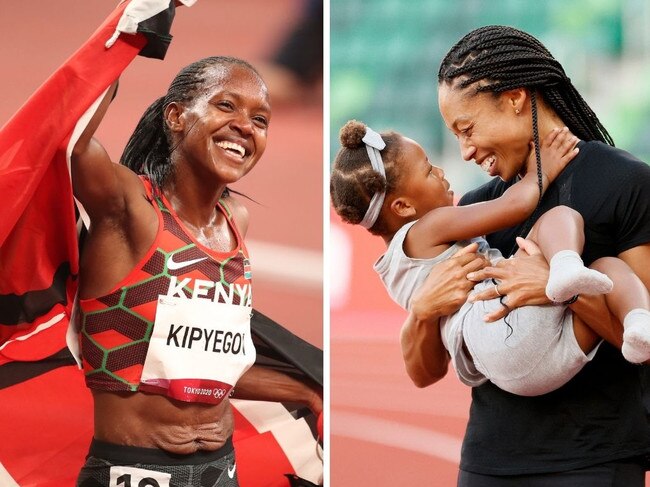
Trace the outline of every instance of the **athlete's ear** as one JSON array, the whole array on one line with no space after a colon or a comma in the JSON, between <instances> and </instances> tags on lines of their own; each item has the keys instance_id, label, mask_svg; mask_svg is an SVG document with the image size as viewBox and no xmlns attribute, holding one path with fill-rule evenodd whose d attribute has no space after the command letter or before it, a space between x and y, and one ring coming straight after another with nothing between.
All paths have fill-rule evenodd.
<instances>
[{"instance_id":1,"label":"athlete's ear","mask_svg":"<svg viewBox=\"0 0 650 487\"><path fill-rule=\"evenodd\" d=\"M184 130L185 120L184 107L182 104L175 102L171 102L165 107L164 111L164 115L165 121L167 125L172 132L181 132Z\"/></svg>"},{"instance_id":2,"label":"athlete's ear","mask_svg":"<svg viewBox=\"0 0 650 487\"><path fill-rule=\"evenodd\" d=\"M509 109L516 115L518 115L525 112L525 105L529 98L527 89L523 88L515 88L501 93L502 99L506 101Z\"/></svg>"},{"instance_id":3,"label":"athlete's ear","mask_svg":"<svg viewBox=\"0 0 650 487\"><path fill-rule=\"evenodd\" d=\"M390 207L391 212L401 218L408 218L412 217L416 215L416 208L412 204L409 198L403 197L398 197L391 202Z\"/></svg>"}]
</instances>

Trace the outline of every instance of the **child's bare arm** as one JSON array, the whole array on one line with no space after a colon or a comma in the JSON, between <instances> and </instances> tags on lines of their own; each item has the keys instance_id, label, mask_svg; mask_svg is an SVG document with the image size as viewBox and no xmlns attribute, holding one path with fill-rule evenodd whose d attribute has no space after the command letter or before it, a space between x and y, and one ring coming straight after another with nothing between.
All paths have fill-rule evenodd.
<instances>
[{"instance_id":1,"label":"child's bare arm","mask_svg":"<svg viewBox=\"0 0 650 487\"><path fill-rule=\"evenodd\" d=\"M540 198L540 190L538 182L535 153L533 148L528 160L526 173L520 181L513 185L499 198L489 201L463 206L442 207L434 209L422 217L409 232L407 239L411 257L418 257L418 253L425 255L427 250L437 245L475 237L513 226L522 222L532 214ZM542 163L542 195L548 186L576 155L578 150L575 146L579 140L567 129L554 129L543 141L540 148Z\"/></svg>"}]
</instances>

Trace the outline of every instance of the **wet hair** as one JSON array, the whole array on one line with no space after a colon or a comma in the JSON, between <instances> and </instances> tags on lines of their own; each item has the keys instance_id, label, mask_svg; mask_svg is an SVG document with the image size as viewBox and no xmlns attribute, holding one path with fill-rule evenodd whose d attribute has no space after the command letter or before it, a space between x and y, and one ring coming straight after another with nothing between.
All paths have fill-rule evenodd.
<instances>
[{"instance_id":1,"label":"wet hair","mask_svg":"<svg viewBox=\"0 0 650 487\"><path fill-rule=\"evenodd\" d=\"M170 156L177 146L171 147L172 139L164 115L165 108L172 102L189 104L197 97L203 93L207 83L213 79L209 74L211 68L221 66L239 66L249 70L261 80L262 78L252 65L245 61L237 58L224 56L215 56L202 59L187 66L178 73L170 85L166 94L156 100L146 109L129 140L120 159L120 163L128 167L138 174L148 176L154 187L160 189L173 170Z\"/></svg>"},{"instance_id":2,"label":"wet hair","mask_svg":"<svg viewBox=\"0 0 650 487\"><path fill-rule=\"evenodd\" d=\"M475 85L476 93L489 92L496 94L515 88L527 88L531 97L533 139L536 151L537 173L541 199L542 180L538 126L537 103L538 94L554 110L570 130L581 139L586 141L597 140L614 146L613 140L596 115L573 85L561 65L541 42L530 34L508 26L490 25L473 30L454 45L441 62L438 74L438 84L444 83L462 89ZM526 235L539 209L539 206L523 227L519 235Z\"/></svg>"},{"instance_id":3,"label":"wet hair","mask_svg":"<svg viewBox=\"0 0 650 487\"><path fill-rule=\"evenodd\" d=\"M346 223L359 224L363 219L368 209L370 201L375 193L385 190L387 197L394 191L399 183L399 156L402 137L394 131L383 132L380 134L387 146L380 151L385 170L386 178L371 167L371 163L362 139L366 132L366 124L355 120L350 120L339 130L339 136L341 147L334 160L332 173L330 179L330 194L333 207L336 212ZM376 222L369 230L373 235L382 235L388 232L382 210Z\"/></svg>"}]
</instances>

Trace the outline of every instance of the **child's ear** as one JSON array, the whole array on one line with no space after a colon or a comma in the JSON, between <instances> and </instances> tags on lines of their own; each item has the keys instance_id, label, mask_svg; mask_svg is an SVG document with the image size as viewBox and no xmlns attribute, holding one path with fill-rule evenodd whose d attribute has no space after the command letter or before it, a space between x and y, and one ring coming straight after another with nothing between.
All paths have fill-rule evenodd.
<instances>
[{"instance_id":1,"label":"child's ear","mask_svg":"<svg viewBox=\"0 0 650 487\"><path fill-rule=\"evenodd\" d=\"M396 215L401 218L411 218L416 215L416 209L408 198L404 197L399 197L394 199L390 206L391 211Z\"/></svg>"}]
</instances>

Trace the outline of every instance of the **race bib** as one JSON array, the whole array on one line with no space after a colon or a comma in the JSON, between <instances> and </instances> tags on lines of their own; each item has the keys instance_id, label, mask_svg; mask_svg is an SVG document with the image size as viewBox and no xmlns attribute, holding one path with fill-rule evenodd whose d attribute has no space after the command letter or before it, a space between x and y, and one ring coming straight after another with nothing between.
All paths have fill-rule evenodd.
<instances>
[{"instance_id":1,"label":"race bib","mask_svg":"<svg viewBox=\"0 0 650 487\"><path fill-rule=\"evenodd\" d=\"M139 468L120 466L114 466L110 468L110 487L170 487L171 474L167 473L153 471Z\"/></svg>"},{"instance_id":2,"label":"race bib","mask_svg":"<svg viewBox=\"0 0 650 487\"><path fill-rule=\"evenodd\" d=\"M207 299L191 299L172 296L159 296L154 326L141 378L140 390L159 393L184 401L217 404L228 395L238 380L254 362L256 354L250 332L251 307L213 302Z\"/></svg>"}]
</instances>

